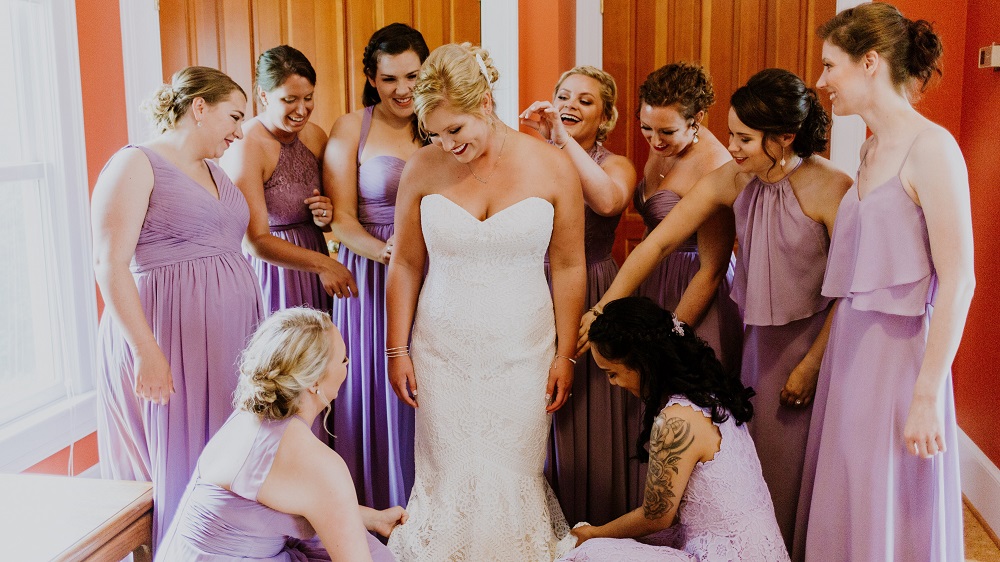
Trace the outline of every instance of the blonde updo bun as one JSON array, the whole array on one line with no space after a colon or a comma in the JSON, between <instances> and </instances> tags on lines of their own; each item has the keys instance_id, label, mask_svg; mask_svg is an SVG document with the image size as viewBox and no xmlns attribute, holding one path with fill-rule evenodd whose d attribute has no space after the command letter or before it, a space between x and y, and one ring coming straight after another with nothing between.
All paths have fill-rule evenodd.
<instances>
[{"instance_id":1,"label":"blonde updo bun","mask_svg":"<svg viewBox=\"0 0 1000 562\"><path fill-rule=\"evenodd\" d=\"M414 90L414 110L420 124L422 134L426 116L446 101L455 111L470 114L481 114L481 105L485 96L491 94L492 87L500 77L487 50L469 43L447 44L433 50L421 67Z\"/></svg>"},{"instance_id":2,"label":"blonde updo bun","mask_svg":"<svg viewBox=\"0 0 1000 562\"><path fill-rule=\"evenodd\" d=\"M234 406L269 420L280 420L296 414L299 410L296 401L300 394L315 385L325 374L331 348L329 330L336 330L328 314L308 308L300 307L277 311L260 324L240 358L240 376L234 399Z\"/></svg>"},{"instance_id":3,"label":"blonde updo bun","mask_svg":"<svg viewBox=\"0 0 1000 562\"><path fill-rule=\"evenodd\" d=\"M228 98L234 90L238 91L246 98L245 92L234 80L224 73L216 69L200 66L191 66L176 72L172 77L170 83L161 85L149 100L140 105L147 114L150 120L160 133L174 128L190 107L195 98L203 98L207 104L214 106Z\"/></svg>"}]
</instances>

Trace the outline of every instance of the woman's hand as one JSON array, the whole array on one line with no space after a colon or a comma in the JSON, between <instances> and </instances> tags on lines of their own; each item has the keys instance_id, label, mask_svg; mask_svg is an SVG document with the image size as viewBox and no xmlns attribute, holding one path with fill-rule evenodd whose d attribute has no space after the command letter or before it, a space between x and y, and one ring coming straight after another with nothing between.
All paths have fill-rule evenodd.
<instances>
[{"instance_id":1,"label":"woman's hand","mask_svg":"<svg viewBox=\"0 0 1000 562\"><path fill-rule=\"evenodd\" d=\"M387 240L380 255L380 259L381 263L388 265L390 261L395 241L395 235L393 234Z\"/></svg>"},{"instance_id":2,"label":"woman's hand","mask_svg":"<svg viewBox=\"0 0 1000 562\"><path fill-rule=\"evenodd\" d=\"M589 330L591 325L599 314L597 307L593 307L583 314L581 318L577 348L577 357L579 357L590 349L589 334Z\"/></svg>"},{"instance_id":3,"label":"woman's hand","mask_svg":"<svg viewBox=\"0 0 1000 562\"><path fill-rule=\"evenodd\" d=\"M417 397L417 385L413 367L412 361L407 354L402 356L392 357L388 358L388 363L389 379L393 389L399 399L414 408L418 408Z\"/></svg>"},{"instance_id":4,"label":"woman's hand","mask_svg":"<svg viewBox=\"0 0 1000 562\"><path fill-rule=\"evenodd\" d=\"M542 137L552 142L556 146L562 149L571 138L565 128L555 107L548 101L536 101L520 114L520 124L531 128L539 132Z\"/></svg>"},{"instance_id":5,"label":"woman's hand","mask_svg":"<svg viewBox=\"0 0 1000 562\"><path fill-rule=\"evenodd\" d=\"M160 349L154 342L142 348L138 349L134 352L135 386L135 393L141 399L154 402L161 405L166 405L171 395L174 391L171 370L166 358Z\"/></svg>"},{"instance_id":6,"label":"woman's hand","mask_svg":"<svg viewBox=\"0 0 1000 562\"><path fill-rule=\"evenodd\" d=\"M314 224L322 229L326 229L331 223L333 219L333 207L331 199L321 194L319 190L314 189L312 196L303 201L309 208L312 215Z\"/></svg>"},{"instance_id":7,"label":"woman's hand","mask_svg":"<svg viewBox=\"0 0 1000 562\"><path fill-rule=\"evenodd\" d=\"M326 267L319 274L321 283L328 294L339 298L357 297L359 293L355 280L349 270L342 264L331 257L327 260Z\"/></svg>"},{"instance_id":8,"label":"woman's hand","mask_svg":"<svg viewBox=\"0 0 1000 562\"><path fill-rule=\"evenodd\" d=\"M565 356L559 355L554 360L550 368L546 391L547 412L552 413L561 408L569 396L573 381L575 363L566 358Z\"/></svg>"},{"instance_id":9,"label":"woman's hand","mask_svg":"<svg viewBox=\"0 0 1000 562\"><path fill-rule=\"evenodd\" d=\"M372 510L365 523L367 529L384 537L388 538L396 526L403 524L408 520L408 514L401 506L395 506L382 510Z\"/></svg>"},{"instance_id":10,"label":"woman's hand","mask_svg":"<svg viewBox=\"0 0 1000 562\"><path fill-rule=\"evenodd\" d=\"M575 546L578 547L588 540L594 537L593 530L594 532L594 527L590 525L582 525L571 529L571 534L577 538L577 542Z\"/></svg>"},{"instance_id":11,"label":"woman's hand","mask_svg":"<svg viewBox=\"0 0 1000 562\"><path fill-rule=\"evenodd\" d=\"M787 380L786 384L780 393L780 401L782 405L794 408L806 408L813 400L819 374L819 366L806 361L807 357L795 367Z\"/></svg>"},{"instance_id":12,"label":"woman's hand","mask_svg":"<svg viewBox=\"0 0 1000 562\"><path fill-rule=\"evenodd\" d=\"M904 438L906 446L908 452L922 458L931 458L937 453L946 451L946 446L944 438L944 411L943 404L939 404L939 400L930 396L915 395L911 403L904 428Z\"/></svg>"}]
</instances>

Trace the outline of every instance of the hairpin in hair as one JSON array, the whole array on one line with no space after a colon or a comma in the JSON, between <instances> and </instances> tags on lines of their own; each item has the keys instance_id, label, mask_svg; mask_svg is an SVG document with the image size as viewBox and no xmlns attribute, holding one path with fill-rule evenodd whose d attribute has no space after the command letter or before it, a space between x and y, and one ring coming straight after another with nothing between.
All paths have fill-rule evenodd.
<instances>
[{"instance_id":1,"label":"hairpin in hair","mask_svg":"<svg viewBox=\"0 0 1000 562\"><path fill-rule=\"evenodd\" d=\"M487 82L488 86L492 87L492 82L491 82L488 70L482 58L479 53L474 54L475 59L478 64L482 74Z\"/></svg>"},{"instance_id":2,"label":"hairpin in hair","mask_svg":"<svg viewBox=\"0 0 1000 562\"><path fill-rule=\"evenodd\" d=\"M684 327L684 323L678 319L675 314L671 313L671 315L673 326L672 331L675 335L683 337L685 334Z\"/></svg>"}]
</instances>

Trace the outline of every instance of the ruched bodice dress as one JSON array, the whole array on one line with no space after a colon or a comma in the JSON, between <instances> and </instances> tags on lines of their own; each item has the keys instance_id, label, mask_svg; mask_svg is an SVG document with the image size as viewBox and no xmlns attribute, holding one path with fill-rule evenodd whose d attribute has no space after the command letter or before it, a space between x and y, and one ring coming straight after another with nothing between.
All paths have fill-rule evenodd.
<instances>
[{"instance_id":1,"label":"ruched bodice dress","mask_svg":"<svg viewBox=\"0 0 1000 562\"><path fill-rule=\"evenodd\" d=\"M727 369L733 371L739 371L743 329L738 309L729 296L734 271L731 259L728 271L719 285L715 298L698 324L694 328L697 335L711 346ZM639 287L638 294L652 299L662 307L672 311L676 309L681 297L700 266L696 236L692 236L689 240L661 261ZM649 231L656 227L680 200L680 196L667 189L658 190L644 199L645 179L641 179L636 187L633 204Z\"/></svg>"},{"instance_id":2,"label":"ruched bodice dress","mask_svg":"<svg viewBox=\"0 0 1000 562\"><path fill-rule=\"evenodd\" d=\"M841 300L832 321L830 337L822 365L807 450L799 519L808 518L809 524L804 550L796 535L796 554L804 553L806 560L890 560L911 562L964 560L961 494L955 411L950 373L943 389L945 452L927 460L908 453L903 433L917 378L924 356L937 282L923 210L912 201L897 175L859 199L857 184L846 193L838 211L822 293Z\"/></svg>"},{"instance_id":3,"label":"ruched bodice dress","mask_svg":"<svg viewBox=\"0 0 1000 562\"><path fill-rule=\"evenodd\" d=\"M731 295L742 313L745 326L741 381L755 390L753 419L749 424L786 545L791 550L794 533L805 532L805 528L796 529L795 522L802 477L802 467L812 408L789 408L780 404L780 394L793 370L806 355L822 328L831 299L820 294L830 240L825 226L804 215L790 180L795 170L774 184L754 177L733 203L739 244Z\"/></svg>"},{"instance_id":4,"label":"ruched bodice dress","mask_svg":"<svg viewBox=\"0 0 1000 562\"><path fill-rule=\"evenodd\" d=\"M360 504L379 509L406 504L413 480L413 409L399 401L389 383L385 353L386 312L385 308L386 266L351 251L345 244L340 244L339 259L354 276L360 293L357 298L334 299L333 320L343 335L350 359L349 374L333 407L331 432L335 434L334 448L345 460L354 480ZM371 125L374 105L364 109L357 156L358 205L357 218L365 230L375 238L386 242L392 234L396 195L404 161L392 156L380 155L360 162Z\"/></svg>"},{"instance_id":5,"label":"ruched bodice dress","mask_svg":"<svg viewBox=\"0 0 1000 562\"><path fill-rule=\"evenodd\" d=\"M166 406L139 400L135 394L134 358L121 328L110 313L103 314L99 334L102 356L98 379L99 414L98 435L102 475L105 479L152 480L154 497L154 546L169 524L200 453L207 442L233 411L232 396L238 377L237 359L264 312L257 278L241 251L241 242L249 221L249 209L241 192L214 162L206 161L219 193L219 199L154 151L140 146L152 166L154 183L131 266L143 311L158 345L170 366L175 391Z\"/></svg>"},{"instance_id":6,"label":"ruched bodice dress","mask_svg":"<svg viewBox=\"0 0 1000 562\"><path fill-rule=\"evenodd\" d=\"M283 435L289 423L306 423L293 417L278 421L263 420L241 469L234 478L228 490L202 479L199 466L195 468L174 521L156 555L156 562L329 562L331 558L311 525L304 517L280 512L257 502L257 496L269 473ZM377 562L391 562L395 560L384 546L370 534L365 533L373 559Z\"/></svg>"},{"instance_id":7,"label":"ruched bodice dress","mask_svg":"<svg viewBox=\"0 0 1000 562\"><path fill-rule=\"evenodd\" d=\"M281 143L278 161L273 173L263 186L270 230L272 235L306 249L318 252L324 255L328 254L325 239L321 230L313 221L312 213L303 200L313 196L313 189L322 192L320 162L298 137L289 144ZM250 261L260 280L265 308L269 314L281 309L304 305L322 311L330 311L331 299L324 289L318 275L311 272L280 267L249 256Z\"/></svg>"},{"instance_id":8,"label":"ruched bodice dress","mask_svg":"<svg viewBox=\"0 0 1000 562\"><path fill-rule=\"evenodd\" d=\"M419 392L419 407L416 412L416 478L408 505L409 521L394 531L388 543L397 558L405 562L459 560L552 561L557 543L569 531L556 499L542 473L551 418L545 410L548 373L555 354L555 314L542 266L553 228L554 209L547 200L531 196L481 221L441 194L426 195L420 202L421 225L430 265L419 295L412 333L411 355Z\"/></svg>"},{"instance_id":9,"label":"ruched bodice dress","mask_svg":"<svg viewBox=\"0 0 1000 562\"><path fill-rule=\"evenodd\" d=\"M585 520L600 525L628 512L630 500L640 494L639 463L628 454L638 437L638 416L642 403L630 394L610 385L606 375L588 354L577 362L571 396L560 410L553 415L553 436L547 473L570 525ZM605 217L585 206L585 246L587 269L587 307L595 306L614 279L619 267L611 255L621 214ZM613 154L601 144L596 143L588 153L599 166Z\"/></svg>"},{"instance_id":10,"label":"ruched bodice dress","mask_svg":"<svg viewBox=\"0 0 1000 562\"><path fill-rule=\"evenodd\" d=\"M781 562L789 559L776 522L767 488L763 478L754 445L745 424L738 427L732 417L716 425L722 438L719 450L711 461L696 463L678 507L678 523L666 531L637 540L627 539L591 539L559 559L568 562L661 562L665 561L720 562L758 561ZM665 407L680 405L690 407L710 418L710 411L678 396L670 399Z\"/></svg>"}]
</instances>

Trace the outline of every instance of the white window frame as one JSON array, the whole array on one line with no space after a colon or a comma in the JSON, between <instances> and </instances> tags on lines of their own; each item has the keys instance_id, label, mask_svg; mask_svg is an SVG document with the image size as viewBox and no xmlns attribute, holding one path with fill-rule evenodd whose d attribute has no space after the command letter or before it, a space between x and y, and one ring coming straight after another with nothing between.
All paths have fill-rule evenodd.
<instances>
[{"instance_id":1,"label":"white window frame","mask_svg":"<svg viewBox=\"0 0 1000 562\"><path fill-rule=\"evenodd\" d=\"M64 281L55 293L62 317L62 332L53 336L52 344L59 347L60 360L55 368L61 370L66 382L64 388L50 401L17 418L0 425L0 472L20 472L97 430L96 395L93 382L97 363L97 311L89 216L90 205L86 166L80 64L75 0L30 0L44 8L51 26L52 60L38 62L37 68L47 68L52 72L55 106L50 108L60 136L59 142L49 146L46 161L6 166L0 165L0 182L27 177L36 178L39 166L44 170L44 189L52 190L46 199L52 233L62 243L54 245L47 259L58 266L52 282Z\"/></svg>"}]
</instances>

